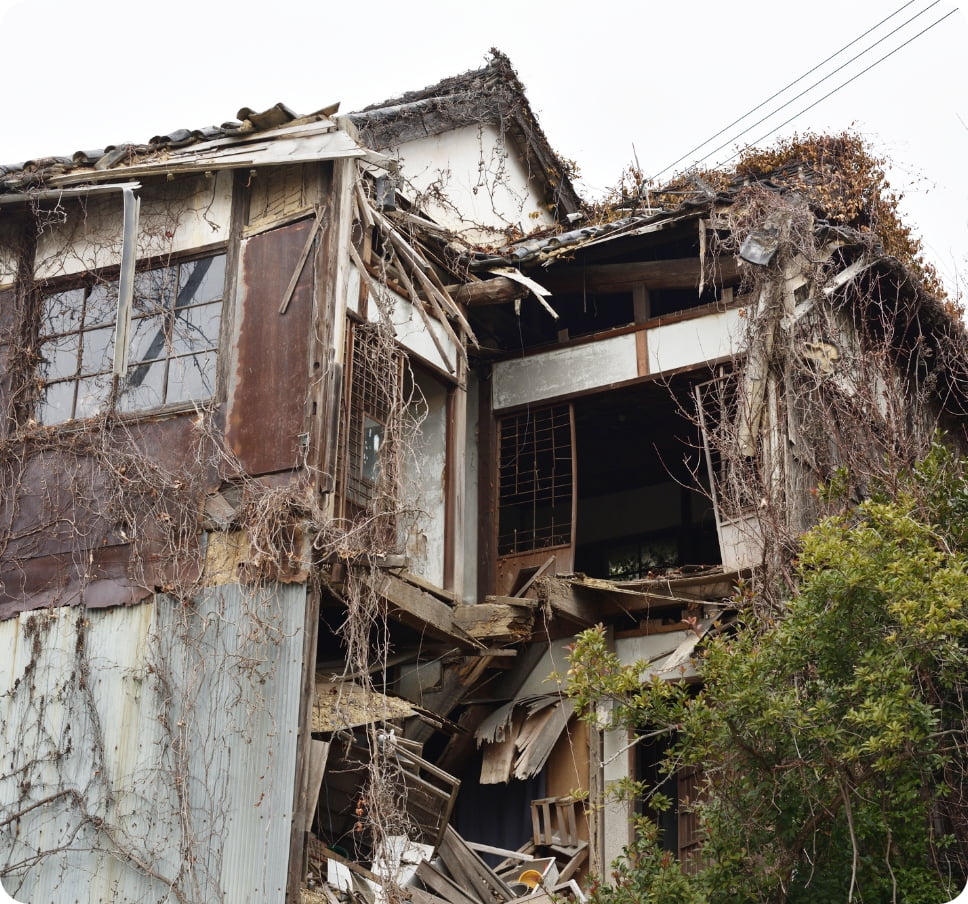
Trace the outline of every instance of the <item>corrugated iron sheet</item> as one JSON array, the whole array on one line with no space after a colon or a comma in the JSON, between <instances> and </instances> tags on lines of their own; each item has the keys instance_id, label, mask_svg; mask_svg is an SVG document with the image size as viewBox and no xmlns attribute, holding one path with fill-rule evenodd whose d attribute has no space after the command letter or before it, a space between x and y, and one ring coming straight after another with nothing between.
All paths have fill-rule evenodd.
<instances>
[{"instance_id":1,"label":"corrugated iron sheet","mask_svg":"<svg viewBox=\"0 0 968 904\"><path fill-rule=\"evenodd\" d=\"M283 902L287 875L299 708L305 586L274 585L258 588L225 585L208 589L188 605L164 596L134 607L99 610L64 608L25 613L0 624L0 723L17 744L3 751L0 772L0 822L20 814L4 831L0 867L7 892L26 902L193 902L240 901Z\"/></svg>"}]
</instances>

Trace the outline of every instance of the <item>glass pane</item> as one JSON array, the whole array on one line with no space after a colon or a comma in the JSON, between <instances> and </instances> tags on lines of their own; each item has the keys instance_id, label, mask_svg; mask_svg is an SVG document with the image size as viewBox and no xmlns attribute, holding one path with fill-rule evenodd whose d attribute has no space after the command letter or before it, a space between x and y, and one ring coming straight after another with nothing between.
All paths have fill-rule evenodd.
<instances>
[{"instance_id":1,"label":"glass pane","mask_svg":"<svg viewBox=\"0 0 968 904\"><path fill-rule=\"evenodd\" d=\"M41 335L47 335L77 331L81 326L84 307L84 289L73 289L48 296L44 299L43 321L41 325Z\"/></svg>"},{"instance_id":2,"label":"glass pane","mask_svg":"<svg viewBox=\"0 0 968 904\"><path fill-rule=\"evenodd\" d=\"M168 394L168 403L173 402L206 399L214 395L217 357L217 353L213 351L200 354L172 359L170 363Z\"/></svg>"},{"instance_id":3,"label":"glass pane","mask_svg":"<svg viewBox=\"0 0 968 904\"><path fill-rule=\"evenodd\" d=\"M134 295L132 311L135 316L139 314L155 314L164 310L171 310L174 305L178 267L163 267L147 271L143 271L135 275L134 286Z\"/></svg>"},{"instance_id":4,"label":"glass pane","mask_svg":"<svg viewBox=\"0 0 968 904\"><path fill-rule=\"evenodd\" d=\"M61 423L71 419L76 382L68 381L53 384L46 387L41 400L38 406L37 415L39 423L47 425Z\"/></svg>"},{"instance_id":5,"label":"glass pane","mask_svg":"<svg viewBox=\"0 0 968 904\"><path fill-rule=\"evenodd\" d=\"M79 334L75 332L48 340L40 346L41 363L39 370L39 376L43 381L48 382L61 378L75 376L78 372L78 358Z\"/></svg>"},{"instance_id":6,"label":"glass pane","mask_svg":"<svg viewBox=\"0 0 968 904\"><path fill-rule=\"evenodd\" d=\"M84 378L77 382L77 397L74 418L83 418L95 416L103 411L110 392L113 374L107 373Z\"/></svg>"},{"instance_id":7,"label":"glass pane","mask_svg":"<svg viewBox=\"0 0 968 904\"><path fill-rule=\"evenodd\" d=\"M84 328L101 325L112 324L116 321L117 312L118 290L117 281L93 286L87 299L84 321Z\"/></svg>"},{"instance_id":8,"label":"glass pane","mask_svg":"<svg viewBox=\"0 0 968 904\"><path fill-rule=\"evenodd\" d=\"M164 385L167 360L163 358L152 363L140 364L129 368L127 380L118 398L118 408L122 411L133 411L157 407L165 403Z\"/></svg>"},{"instance_id":9,"label":"glass pane","mask_svg":"<svg viewBox=\"0 0 968 904\"><path fill-rule=\"evenodd\" d=\"M82 355L80 373L89 374L97 372L111 370L113 365L113 343L115 330L113 326L86 331L81 334L82 348Z\"/></svg>"},{"instance_id":10,"label":"glass pane","mask_svg":"<svg viewBox=\"0 0 968 904\"><path fill-rule=\"evenodd\" d=\"M218 302L188 308L177 312L174 324L172 340L172 354L178 354L218 348L218 342L222 303Z\"/></svg>"},{"instance_id":11,"label":"glass pane","mask_svg":"<svg viewBox=\"0 0 968 904\"><path fill-rule=\"evenodd\" d=\"M129 359L131 363L160 358L167 354L164 324L165 319L163 315L134 318L131 324Z\"/></svg>"},{"instance_id":12,"label":"glass pane","mask_svg":"<svg viewBox=\"0 0 968 904\"><path fill-rule=\"evenodd\" d=\"M224 290L225 266L225 254L186 263L181 266L179 289L178 306L183 307L188 305L218 300L222 298Z\"/></svg>"},{"instance_id":13,"label":"glass pane","mask_svg":"<svg viewBox=\"0 0 968 904\"><path fill-rule=\"evenodd\" d=\"M368 416L364 414L363 427L363 456L361 472L361 479L375 485L379 480L381 468L381 451L383 447L384 435L384 425L374 420Z\"/></svg>"}]
</instances>

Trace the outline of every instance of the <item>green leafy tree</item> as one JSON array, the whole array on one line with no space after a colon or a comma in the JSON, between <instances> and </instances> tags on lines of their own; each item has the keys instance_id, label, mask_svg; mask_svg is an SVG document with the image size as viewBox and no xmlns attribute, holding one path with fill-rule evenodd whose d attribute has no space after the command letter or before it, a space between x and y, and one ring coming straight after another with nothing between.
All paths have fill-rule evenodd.
<instances>
[{"instance_id":1,"label":"green leafy tree","mask_svg":"<svg viewBox=\"0 0 968 904\"><path fill-rule=\"evenodd\" d=\"M641 680L644 666L622 666L608 650L601 627L581 634L572 658L570 692L588 719L608 697L614 723L668 734L676 739L665 767L702 766L707 784L699 809L706 833L702 870L688 876L660 849L655 827L644 827L609 880L592 886L594 904L645 902L893 902L937 904L963 885L968 845L965 694L968 683L968 484L961 462L938 442L924 461L855 508L845 508L804 535L796 567L797 585L783 616L765 624L754 618L752 600L740 600L740 621L705 644L701 663L704 685L698 696L683 685Z\"/></svg>"}]
</instances>

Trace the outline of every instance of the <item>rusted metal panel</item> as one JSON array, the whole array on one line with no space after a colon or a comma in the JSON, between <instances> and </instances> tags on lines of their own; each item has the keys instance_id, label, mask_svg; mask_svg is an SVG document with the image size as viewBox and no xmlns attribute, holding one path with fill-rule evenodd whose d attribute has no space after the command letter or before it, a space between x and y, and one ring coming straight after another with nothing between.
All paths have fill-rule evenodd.
<instances>
[{"instance_id":1,"label":"rusted metal panel","mask_svg":"<svg viewBox=\"0 0 968 904\"><path fill-rule=\"evenodd\" d=\"M12 561L5 565L0 594L0 620L8 619L27 609L80 605L91 608L125 605L140 601L149 595L149 590L132 584L128 576L131 545L116 545L87 551L83 568L79 568L74 553L62 553Z\"/></svg>"},{"instance_id":2,"label":"rusted metal panel","mask_svg":"<svg viewBox=\"0 0 968 904\"><path fill-rule=\"evenodd\" d=\"M238 295L238 338L228 400L227 435L229 446L252 476L296 468L304 457L299 437L306 430L304 409L309 386L314 267L306 264L299 277L284 315L278 309L292 279L314 221L305 220L251 237L243 243L241 279Z\"/></svg>"},{"instance_id":3,"label":"rusted metal panel","mask_svg":"<svg viewBox=\"0 0 968 904\"><path fill-rule=\"evenodd\" d=\"M7 447L0 468L5 491L0 498L0 532L5 540L0 550L0 620L40 607L78 605L94 608L135 603L157 586L190 583L197 574L192 537L195 529L195 502L217 483L214 426L210 432L198 431L194 416L183 415L157 420L61 433L44 433L17 447ZM171 545L171 532L187 519L176 546Z\"/></svg>"}]
</instances>

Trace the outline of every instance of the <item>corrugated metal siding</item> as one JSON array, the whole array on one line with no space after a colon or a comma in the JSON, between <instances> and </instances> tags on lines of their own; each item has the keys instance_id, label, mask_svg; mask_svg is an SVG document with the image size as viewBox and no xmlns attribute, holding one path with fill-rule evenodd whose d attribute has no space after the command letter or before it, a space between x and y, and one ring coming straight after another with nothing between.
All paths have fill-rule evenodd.
<instances>
[{"instance_id":1,"label":"corrugated metal siding","mask_svg":"<svg viewBox=\"0 0 968 904\"><path fill-rule=\"evenodd\" d=\"M105 610L55 609L23 614L0 624L0 731L4 740L0 774L0 867L7 891L29 904L72 902L283 902L286 882L294 779L306 591L303 585L272 585L261 589L228 585L207 589L192 606L159 596L153 603Z\"/></svg>"}]
</instances>

